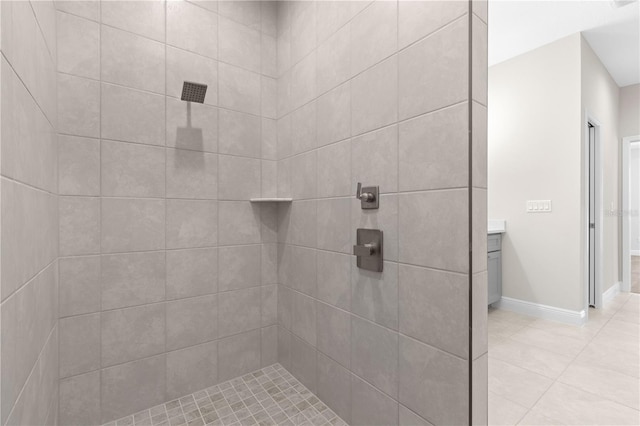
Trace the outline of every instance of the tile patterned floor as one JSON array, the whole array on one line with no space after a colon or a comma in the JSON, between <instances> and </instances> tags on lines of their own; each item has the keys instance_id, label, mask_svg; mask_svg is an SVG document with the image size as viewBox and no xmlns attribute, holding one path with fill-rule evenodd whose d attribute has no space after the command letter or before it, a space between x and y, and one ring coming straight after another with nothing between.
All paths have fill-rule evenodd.
<instances>
[{"instance_id":1,"label":"tile patterned floor","mask_svg":"<svg viewBox=\"0 0 640 426\"><path fill-rule=\"evenodd\" d=\"M619 295L603 309L589 311L589 322L580 328L494 309L489 311L489 425L605 425L640 424L640 294L626 293Z\"/></svg>"},{"instance_id":2,"label":"tile patterned floor","mask_svg":"<svg viewBox=\"0 0 640 426\"><path fill-rule=\"evenodd\" d=\"M276 364L181 398L137 413L107 424L106 426L182 426L226 425L241 426L255 425L264 426L291 426L295 425L316 426L348 426L345 422L341 419L280 365Z\"/></svg>"}]
</instances>

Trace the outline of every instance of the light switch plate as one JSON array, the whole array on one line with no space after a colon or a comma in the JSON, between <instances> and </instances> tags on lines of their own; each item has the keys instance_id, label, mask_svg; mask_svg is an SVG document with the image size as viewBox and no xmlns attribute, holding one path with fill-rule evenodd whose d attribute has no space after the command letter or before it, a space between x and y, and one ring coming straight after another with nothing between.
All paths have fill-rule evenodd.
<instances>
[{"instance_id":1,"label":"light switch plate","mask_svg":"<svg viewBox=\"0 0 640 426\"><path fill-rule=\"evenodd\" d=\"M527 213L552 213L552 200L527 200L526 205L526 209Z\"/></svg>"}]
</instances>

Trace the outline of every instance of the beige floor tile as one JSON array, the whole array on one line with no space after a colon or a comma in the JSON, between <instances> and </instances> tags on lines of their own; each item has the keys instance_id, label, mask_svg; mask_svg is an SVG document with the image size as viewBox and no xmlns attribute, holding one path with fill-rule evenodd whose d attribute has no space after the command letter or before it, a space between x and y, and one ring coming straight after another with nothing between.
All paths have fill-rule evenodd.
<instances>
[{"instance_id":1,"label":"beige floor tile","mask_svg":"<svg viewBox=\"0 0 640 426\"><path fill-rule=\"evenodd\" d=\"M499 309L495 309L491 308L488 315L489 323L497 322L501 322L513 325L525 326L530 324L536 320L536 318L530 317L513 312L505 310Z\"/></svg>"},{"instance_id":2,"label":"beige floor tile","mask_svg":"<svg viewBox=\"0 0 640 426\"><path fill-rule=\"evenodd\" d=\"M635 377L640 377L640 361L637 353L620 350L619 348L608 346L602 341L596 342L594 339L576 359L576 362L583 363L587 365L595 365L610 369L615 371Z\"/></svg>"},{"instance_id":3,"label":"beige floor tile","mask_svg":"<svg viewBox=\"0 0 640 426\"><path fill-rule=\"evenodd\" d=\"M635 323L635 324L640 323L640 311L637 311L629 309L625 310L623 306L623 308L613 315L611 319L617 320Z\"/></svg>"},{"instance_id":4,"label":"beige floor tile","mask_svg":"<svg viewBox=\"0 0 640 426\"><path fill-rule=\"evenodd\" d=\"M566 336L578 339L584 341L589 341L596 335L600 328L597 328L581 326L580 327L542 319L538 319L529 325L529 327L539 329L561 336ZM605 321L601 324L604 325Z\"/></svg>"},{"instance_id":5,"label":"beige floor tile","mask_svg":"<svg viewBox=\"0 0 640 426\"><path fill-rule=\"evenodd\" d=\"M545 426L552 425L556 426L565 424L556 419L552 419L544 414L534 409L530 410L518 424L518 425L529 426Z\"/></svg>"},{"instance_id":6,"label":"beige floor tile","mask_svg":"<svg viewBox=\"0 0 640 426\"><path fill-rule=\"evenodd\" d=\"M568 425L640 425L640 412L625 406L561 383L556 382L535 405L534 410Z\"/></svg>"},{"instance_id":7,"label":"beige floor tile","mask_svg":"<svg viewBox=\"0 0 640 426\"><path fill-rule=\"evenodd\" d=\"M510 400L530 409L542 395L551 385L553 381L548 378L528 370L513 365L494 358L489 358L489 390L502 397Z\"/></svg>"},{"instance_id":8,"label":"beige floor tile","mask_svg":"<svg viewBox=\"0 0 640 426\"><path fill-rule=\"evenodd\" d=\"M617 330L618 332L626 334L632 337L640 337L640 324L636 324L628 322L616 320L611 320L603 327L603 331L611 329Z\"/></svg>"},{"instance_id":9,"label":"beige floor tile","mask_svg":"<svg viewBox=\"0 0 640 426\"><path fill-rule=\"evenodd\" d=\"M561 375L558 381L574 387L635 409L640 409L640 379L591 364L574 363L568 367L566 371Z\"/></svg>"},{"instance_id":10,"label":"beige floor tile","mask_svg":"<svg viewBox=\"0 0 640 426\"><path fill-rule=\"evenodd\" d=\"M584 340L573 337L565 336L544 330L530 327L526 328L515 333L511 337L511 339L527 344L530 344L565 356L574 357L579 354L581 350L585 347L588 342Z\"/></svg>"},{"instance_id":11,"label":"beige floor tile","mask_svg":"<svg viewBox=\"0 0 640 426\"><path fill-rule=\"evenodd\" d=\"M506 399L492 392L489 392L488 399L488 425L516 425L521 418L527 413L528 408L522 406Z\"/></svg>"},{"instance_id":12,"label":"beige floor tile","mask_svg":"<svg viewBox=\"0 0 640 426\"><path fill-rule=\"evenodd\" d=\"M505 339L501 341L489 346L489 356L509 363L553 379L557 378L567 367L574 358L555 353L541 348L510 339Z\"/></svg>"}]
</instances>

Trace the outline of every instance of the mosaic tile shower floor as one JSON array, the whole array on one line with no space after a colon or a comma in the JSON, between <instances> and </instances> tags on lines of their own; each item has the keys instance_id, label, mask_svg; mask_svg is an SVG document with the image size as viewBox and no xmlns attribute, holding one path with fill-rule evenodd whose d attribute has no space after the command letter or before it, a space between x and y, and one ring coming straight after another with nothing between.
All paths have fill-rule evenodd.
<instances>
[{"instance_id":1,"label":"mosaic tile shower floor","mask_svg":"<svg viewBox=\"0 0 640 426\"><path fill-rule=\"evenodd\" d=\"M228 425L239 426L257 425L262 426L329 426L347 426L347 423L340 418L279 364L275 364L252 373L228 381L106 424L105 426L180 426Z\"/></svg>"}]
</instances>

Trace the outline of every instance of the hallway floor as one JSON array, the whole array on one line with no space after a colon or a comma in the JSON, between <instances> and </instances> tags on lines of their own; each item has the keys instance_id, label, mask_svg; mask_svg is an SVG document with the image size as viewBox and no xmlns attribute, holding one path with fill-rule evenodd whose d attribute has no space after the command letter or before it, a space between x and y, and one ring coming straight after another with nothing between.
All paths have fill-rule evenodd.
<instances>
[{"instance_id":1,"label":"hallway floor","mask_svg":"<svg viewBox=\"0 0 640 426\"><path fill-rule=\"evenodd\" d=\"M230 425L291 426L296 425L319 426L344 426L348 425L280 365L276 364L181 398L120 419L104 426L179 426Z\"/></svg>"},{"instance_id":2,"label":"hallway floor","mask_svg":"<svg viewBox=\"0 0 640 426\"><path fill-rule=\"evenodd\" d=\"M590 310L588 323L580 328L525 316L502 310L489 309L489 425L640 425L640 295L626 293L619 295L602 310Z\"/></svg>"}]
</instances>

